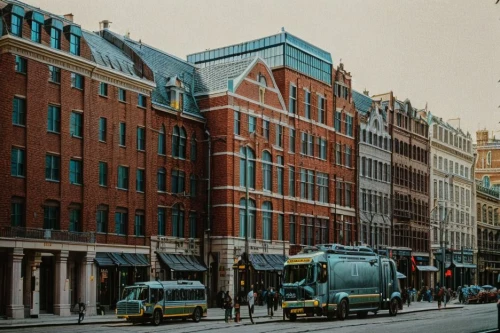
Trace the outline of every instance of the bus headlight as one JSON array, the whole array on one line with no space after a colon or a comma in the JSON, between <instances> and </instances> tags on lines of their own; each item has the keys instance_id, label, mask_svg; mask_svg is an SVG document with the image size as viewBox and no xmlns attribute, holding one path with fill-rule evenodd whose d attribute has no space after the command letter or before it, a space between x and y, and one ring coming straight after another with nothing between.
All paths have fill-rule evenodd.
<instances>
[{"instance_id":1,"label":"bus headlight","mask_svg":"<svg viewBox=\"0 0 500 333\"><path fill-rule=\"evenodd\" d=\"M318 300L314 300L313 305L315 306L313 307L318 307L319 305L319 301Z\"/></svg>"}]
</instances>

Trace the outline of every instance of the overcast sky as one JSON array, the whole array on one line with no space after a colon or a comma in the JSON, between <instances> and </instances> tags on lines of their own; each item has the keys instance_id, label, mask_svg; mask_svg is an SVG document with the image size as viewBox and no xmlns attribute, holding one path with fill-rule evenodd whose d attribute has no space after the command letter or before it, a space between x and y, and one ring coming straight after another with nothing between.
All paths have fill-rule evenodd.
<instances>
[{"instance_id":1,"label":"overcast sky","mask_svg":"<svg viewBox=\"0 0 500 333\"><path fill-rule=\"evenodd\" d=\"M476 130L486 128L500 138L500 5L495 5L496 0L311 0L307 1L285 0L210 0L23 0L27 3L57 14L74 13L74 21L85 29L95 31L99 29L99 21L106 19L112 21L111 30L123 34L130 32L131 38L141 41L184 59L190 53L255 39L278 33L281 28L331 53L335 67L341 58L346 70L352 72L354 89L377 94L392 90L399 99L409 98L415 108L425 108L426 102L430 111L446 120L460 117L460 127L474 135ZM449 123L458 127L458 121L453 120Z\"/></svg>"}]
</instances>

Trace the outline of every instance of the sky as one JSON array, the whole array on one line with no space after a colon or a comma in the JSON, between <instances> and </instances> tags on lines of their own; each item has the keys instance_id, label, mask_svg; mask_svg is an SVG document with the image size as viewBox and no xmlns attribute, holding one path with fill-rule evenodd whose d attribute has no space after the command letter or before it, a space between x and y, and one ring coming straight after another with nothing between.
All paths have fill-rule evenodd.
<instances>
[{"instance_id":1,"label":"sky","mask_svg":"<svg viewBox=\"0 0 500 333\"><path fill-rule=\"evenodd\" d=\"M24 2L59 15L73 13L75 22L87 30L97 31L101 20L111 20L111 30L121 34L129 32L132 39L139 40L183 59L191 53L256 39L278 33L281 28L331 53L335 67L341 61L353 77L353 88L359 91L368 90L371 95L392 91L401 100L408 98L417 109L427 108L433 114L442 118L450 123L475 137L477 129L485 129L500 138L500 5L495 5L496 0L256 0L80 0L24 0Z\"/></svg>"}]
</instances>

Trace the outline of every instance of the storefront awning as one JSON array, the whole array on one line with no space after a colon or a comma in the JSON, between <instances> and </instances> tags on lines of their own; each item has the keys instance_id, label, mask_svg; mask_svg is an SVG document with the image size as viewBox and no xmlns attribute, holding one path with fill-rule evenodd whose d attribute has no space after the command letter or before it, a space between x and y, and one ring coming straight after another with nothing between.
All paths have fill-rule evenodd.
<instances>
[{"instance_id":1,"label":"storefront awning","mask_svg":"<svg viewBox=\"0 0 500 333\"><path fill-rule=\"evenodd\" d=\"M286 257L282 255L276 254L264 254L265 259L266 259L271 266L277 271L282 271L284 268L284 262L286 261Z\"/></svg>"},{"instance_id":2,"label":"storefront awning","mask_svg":"<svg viewBox=\"0 0 500 333\"><path fill-rule=\"evenodd\" d=\"M274 270L274 267L270 265L268 261L264 258L264 255L260 254L250 254L249 256L249 260L252 265L253 268L258 271L269 271Z\"/></svg>"},{"instance_id":3,"label":"storefront awning","mask_svg":"<svg viewBox=\"0 0 500 333\"><path fill-rule=\"evenodd\" d=\"M477 265L473 264L467 264L457 263L453 263L454 266L458 268L473 268L473 269L477 268Z\"/></svg>"},{"instance_id":4,"label":"storefront awning","mask_svg":"<svg viewBox=\"0 0 500 333\"><path fill-rule=\"evenodd\" d=\"M435 272L439 271L439 269L433 266L416 266L419 271L424 272Z\"/></svg>"},{"instance_id":5,"label":"storefront awning","mask_svg":"<svg viewBox=\"0 0 500 333\"><path fill-rule=\"evenodd\" d=\"M175 254L156 252L161 262L167 266L171 269L175 271L193 272L197 272L206 271L207 269L195 256L191 255Z\"/></svg>"},{"instance_id":6,"label":"storefront awning","mask_svg":"<svg viewBox=\"0 0 500 333\"><path fill-rule=\"evenodd\" d=\"M145 254L116 253L102 252L98 252L94 258L94 262L101 267L117 266L124 267L145 267L150 266L149 262Z\"/></svg>"}]
</instances>

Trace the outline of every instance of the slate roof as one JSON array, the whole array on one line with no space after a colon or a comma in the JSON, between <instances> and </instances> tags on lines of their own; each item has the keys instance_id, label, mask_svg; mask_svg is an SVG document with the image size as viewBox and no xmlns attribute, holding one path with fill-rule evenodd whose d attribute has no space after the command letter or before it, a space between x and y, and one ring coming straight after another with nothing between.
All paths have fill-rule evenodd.
<instances>
[{"instance_id":1,"label":"slate roof","mask_svg":"<svg viewBox=\"0 0 500 333\"><path fill-rule=\"evenodd\" d=\"M148 45L117 34L107 29L102 32L104 32L104 37L112 43L117 44L114 39L118 39L122 43L134 51L153 72L156 88L153 89L152 96L152 103L170 108L169 97L167 93L166 85L169 78L176 76L184 83L185 90L184 93L184 104L182 112L198 117L203 118L200 112L193 95L195 66L181 59Z\"/></svg>"},{"instance_id":2,"label":"slate roof","mask_svg":"<svg viewBox=\"0 0 500 333\"><path fill-rule=\"evenodd\" d=\"M235 61L211 65L201 68L197 68L195 74L195 86L194 93L197 94L218 92L228 90L228 81L232 79L241 79L240 77L245 71L251 63L260 58L257 57L250 58L246 58Z\"/></svg>"},{"instance_id":3,"label":"slate roof","mask_svg":"<svg viewBox=\"0 0 500 333\"><path fill-rule=\"evenodd\" d=\"M136 78L142 78L135 72L133 61L121 50L115 47L103 38L97 34L89 31L82 30L82 36L88 44L92 54L92 60L98 64Z\"/></svg>"},{"instance_id":4,"label":"slate roof","mask_svg":"<svg viewBox=\"0 0 500 333\"><path fill-rule=\"evenodd\" d=\"M373 101L372 98L353 89L352 92L352 96L355 104L356 110L364 115L365 115L371 110Z\"/></svg>"}]
</instances>

